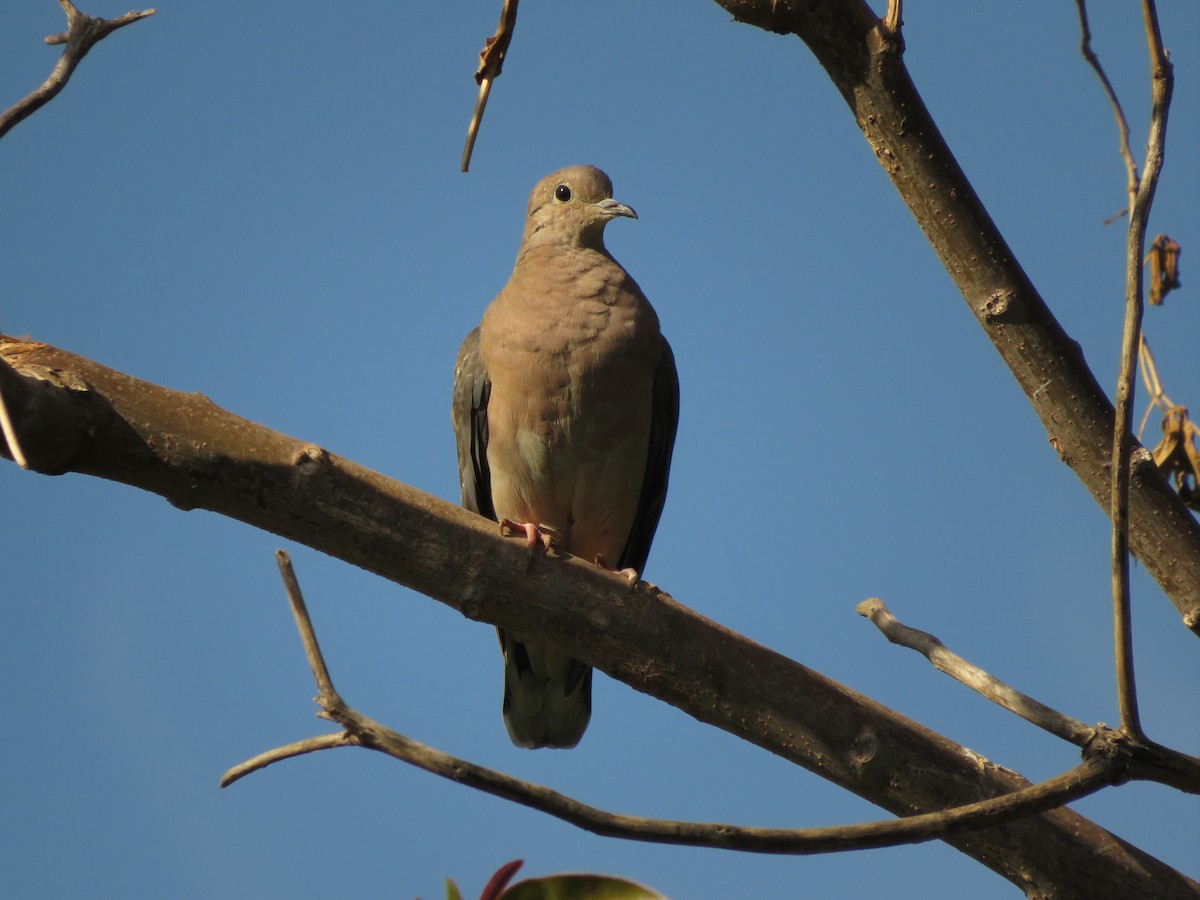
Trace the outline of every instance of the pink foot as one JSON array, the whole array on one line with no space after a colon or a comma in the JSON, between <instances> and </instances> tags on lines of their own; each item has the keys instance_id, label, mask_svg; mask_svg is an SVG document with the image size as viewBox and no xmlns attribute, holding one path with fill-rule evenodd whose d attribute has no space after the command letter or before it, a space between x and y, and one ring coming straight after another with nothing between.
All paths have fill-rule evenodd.
<instances>
[{"instance_id":1,"label":"pink foot","mask_svg":"<svg viewBox=\"0 0 1200 900\"><path fill-rule=\"evenodd\" d=\"M506 518L501 518L499 524L502 536L511 536L515 534L521 534L525 535L527 550L543 552L550 550L551 545L551 538L550 534L539 529L535 523L518 523Z\"/></svg>"},{"instance_id":2,"label":"pink foot","mask_svg":"<svg viewBox=\"0 0 1200 900\"><path fill-rule=\"evenodd\" d=\"M595 564L609 571L624 577L629 581L631 588L636 586L641 581L640 575L635 569L628 567L621 569L616 569L609 565L603 554L596 554L595 559Z\"/></svg>"}]
</instances>

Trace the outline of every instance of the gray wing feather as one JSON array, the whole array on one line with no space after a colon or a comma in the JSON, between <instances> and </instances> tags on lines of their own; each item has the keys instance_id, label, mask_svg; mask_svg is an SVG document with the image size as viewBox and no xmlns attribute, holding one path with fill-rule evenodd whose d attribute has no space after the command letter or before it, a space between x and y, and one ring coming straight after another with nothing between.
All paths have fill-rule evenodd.
<instances>
[{"instance_id":1,"label":"gray wing feather","mask_svg":"<svg viewBox=\"0 0 1200 900\"><path fill-rule=\"evenodd\" d=\"M496 519L491 495L490 476L487 460L488 427L487 420L487 407L491 389L491 383L480 359L479 346L479 328L474 328L464 340L456 362L452 410L452 420L456 439L463 507L491 519Z\"/></svg>"},{"instance_id":2,"label":"gray wing feather","mask_svg":"<svg viewBox=\"0 0 1200 900\"><path fill-rule=\"evenodd\" d=\"M662 340L662 356L656 369L652 399L652 418L647 463L635 521L619 563L620 568L630 567L641 573L645 566L653 539L665 502L668 487L669 473L679 418L680 391L675 361L670 345L664 336Z\"/></svg>"}]
</instances>

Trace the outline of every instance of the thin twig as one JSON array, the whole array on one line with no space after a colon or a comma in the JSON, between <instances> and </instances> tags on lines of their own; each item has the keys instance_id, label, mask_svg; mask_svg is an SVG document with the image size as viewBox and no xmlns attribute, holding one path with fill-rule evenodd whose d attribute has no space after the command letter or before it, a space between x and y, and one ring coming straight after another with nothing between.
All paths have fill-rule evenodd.
<instances>
[{"instance_id":1,"label":"thin twig","mask_svg":"<svg viewBox=\"0 0 1200 900\"><path fill-rule=\"evenodd\" d=\"M469 126L460 168L464 173L468 171L478 130L489 98L492 84L501 73L505 57L515 29L519 0L505 0L497 29L494 35L487 39L484 50L480 52L481 61L475 77L480 89Z\"/></svg>"},{"instance_id":2,"label":"thin twig","mask_svg":"<svg viewBox=\"0 0 1200 900\"><path fill-rule=\"evenodd\" d=\"M70 0L58 0L67 15L68 31L47 37L45 41L48 45L65 44L65 49L51 74L42 85L0 115L0 139L15 126L55 97L64 87L78 64L94 45L119 28L154 14L156 9L132 11L114 19L99 19L80 12Z\"/></svg>"},{"instance_id":3,"label":"thin twig","mask_svg":"<svg viewBox=\"0 0 1200 900\"><path fill-rule=\"evenodd\" d=\"M319 690L318 702L325 706L331 703L341 703L341 699L334 688L330 675L323 659L305 602L288 553L282 549L275 553L277 563L308 661Z\"/></svg>"},{"instance_id":4,"label":"thin twig","mask_svg":"<svg viewBox=\"0 0 1200 900\"><path fill-rule=\"evenodd\" d=\"M443 777L544 812L597 834L645 841L769 853L804 854L916 843L946 836L952 832L980 828L1051 809L1123 779L1128 759L1119 753L1090 755L1080 766L1047 781L977 803L909 817L855 825L800 829L775 829L654 819L613 813L588 805L555 791L449 755L396 732L346 706L334 688L287 553L279 550L276 556L305 651L320 690L324 715L347 729L341 734L319 736L268 751L229 770L221 779L222 787L279 760L334 747L363 745Z\"/></svg>"},{"instance_id":5,"label":"thin twig","mask_svg":"<svg viewBox=\"0 0 1200 900\"><path fill-rule=\"evenodd\" d=\"M1127 176L1127 189L1130 199L1130 205L1104 224L1114 221L1132 208L1137 188L1137 168L1129 144L1130 127L1110 80L1091 47L1091 36L1086 7L1086 0L1075 0L1081 28L1081 54L1096 73L1113 108L1119 134L1119 149L1126 168Z\"/></svg>"},{"instance_id":6,"label":"thin twig","mask_svg":"<svg viewBox=\"0 0 1200 900\"><path fill-rule=\"evenodd\" d=\"M226 788L243 777L281 760L336 747L357 745L358 741L351 735L345 732L334 734L328 734L312 737L264 752L229 769L220 779L219 787Z\"/></svg>"},{"instance_id":7,"label":"thin twig","mask_svg":"<svg viewBox=\"0 0 1200 900\"><path fill-rule=\"evenodd\" d=\"M1093 727L1049 707L1017 690L949 650L936 636L901 623L879 598L871 598L858 604L857 612L871 621L889 641L921 653L938 669L992 701L1045 730L1082 748L1086 757L1095 754L1118 754L1127 759L1129 778L1155 781L1189 793L1200 794L1200 759L1136 736L1108 728L1102 724Z\"/></svg>"},{"instance_id":8,"label":"thin twig","mask_svg":"<svg viewBox=\"0 0 1200 900\"><path fill-rule=\"evenodd\" d=\"M1130 211L1126 250L1126 301L1115 409L1111 464L1110 516L1112 524L1111 555L1115 658L1121 725L1133 736L1144 739L1138 710L1133 655L1129 588L1129 490L1132 446L1133 404L1137 360L1144 304L1142 273L1146 227L1162 162L1167 116L1173 83L1170 64L1163 49L1153 0L1142 2L1151 60L1153 102L1145 168L1140 179L1129 146L1129 127L1113 87L1091 47L1085 0L1076 0L1082 34L1081 53L1097 74L1114 109L1120 135L1121 152L1126 168Z\"/></svg>"},{"instance_id":9,"label":"thin twig","mask_svg":"<svg viewBox=\"0 0 1200 900\"><path fill-rule=\"evenodd\" d=\"M649 842L754 852L800 855L920 843L956 832L986 827L1052 809L1120 780L1120 763L1093 758L1057 777L1003 796L960 807L903 818L851 825L796 829L779 829L667 820L614 813L581 802L542 785L531 783L450 755L391 730L347 707L330 715L349 728L358 745L372 749L436 775L553 816L597 835ZM355 741L348 739L338 744L353 745Z\"/></svg>"},{"instance_id":10,"label":"thin twig","mask_svg":"<svg viewBox=\"0 0 1200 900\"><path fill-rule=\"evenodd\" d=\"M1144 739L1138 708L1134 670L1129 587L1129 550L1128 519L1132 417L1137 357L1144 305L1143 292L1143 263L1147 225L1163 160L1166 129L1173 84L1172 68L1163 48L1154 0L1143 0L1143 11L1152 71L1152 110L1144 169L1132 199L1127 242L1126 275L1126 312L1122 340L1121 364L1117 394L1113 449L1112 508L1113 533L1112 542L1113 600L1118 698L1123 728L1136 738Z\"/></svg>"},{"instance_id":11,"label":"thin twig","mask_svg":"<svg viewBox=\"0 0 1200 900\"><path fill-rule=\"evenodd\" d=\"M926 657L936 668L990 700L1035 725L1077 746L1084 747L1095 734L1096 729L1079 720L1058 711L1026 695L971 663L947 648L936 636L900 623L880 598L869 598L858 605L856 611L871 621L890 642L917 651Z\"/></svg>"}]
</instances>

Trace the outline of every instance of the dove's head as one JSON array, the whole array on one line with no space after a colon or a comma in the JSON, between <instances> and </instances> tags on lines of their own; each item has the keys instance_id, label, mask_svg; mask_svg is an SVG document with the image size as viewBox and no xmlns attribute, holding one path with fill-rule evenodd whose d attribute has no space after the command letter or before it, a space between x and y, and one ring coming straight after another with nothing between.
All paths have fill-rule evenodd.
<instances>
[{"instance_id":1,"label":"dove's head","mask_svg":"<svg viewBox=\"0 0 1200 900\"><path fill-rule=\"evenodd\" d=\"M573 166L555 172L541 180L532 191L529 203L524 238L524 247L549 244L584 247L603 250L603 231L606 224L615 217L638 218L633 209L612 199L612 185L608 175L594 166Z\"/></svg>"}]
</instances>

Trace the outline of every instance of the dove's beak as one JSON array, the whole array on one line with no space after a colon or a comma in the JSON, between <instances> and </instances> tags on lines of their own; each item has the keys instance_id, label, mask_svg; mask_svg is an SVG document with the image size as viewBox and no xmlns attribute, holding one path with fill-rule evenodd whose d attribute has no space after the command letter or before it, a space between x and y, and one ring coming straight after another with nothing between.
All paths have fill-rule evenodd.
<instances>
[{"instance_id":1,"label":"dove's beak","mask_svg":"<svg viewBox=\"0 0 1200 900\"><path fill-rule=\"evenodd\" d=\"M637 219L638 217L636 213L632 208L610 198L599 201L595 205L607 217L615 217L622 216Z\"/></svg>"}]
</instances>

